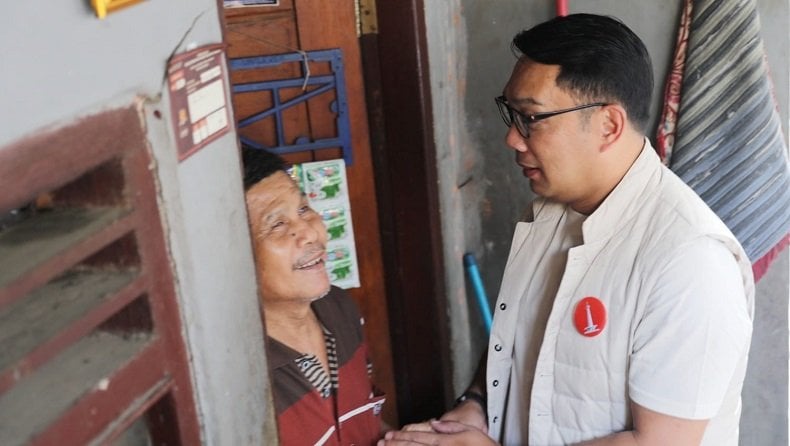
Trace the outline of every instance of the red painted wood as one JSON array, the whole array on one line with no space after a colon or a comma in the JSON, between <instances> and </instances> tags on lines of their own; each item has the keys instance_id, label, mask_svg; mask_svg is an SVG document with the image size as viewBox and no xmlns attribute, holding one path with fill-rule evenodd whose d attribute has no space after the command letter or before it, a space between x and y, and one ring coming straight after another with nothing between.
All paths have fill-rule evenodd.
<instances>
[{"instance_id":1,"label":"red painted wood","mask_svg":"<svg viewBox=\"0 0 790 446\"><path fill-rule=\"evenodd\" d=\"M116 330L135 325L129 318L144 317L153 321L154 340L143 352L109 376L110 387L105 391L95 390L82 398L34 440L34 444L84 444L99 434L116 436L163 393L158 387L143 405L138 399L151 392L153 387L166 381L168 404L155 406L160 413L172 412L178 422L156 427L155 438L177 439L184 444L200 444L200 435L179 308L158 209L157 192L150 167L151 163L140 114L134 106L87 117L72 125L20 141L0 151L0 211L4 212L29 202L45 192L56 206L101 204L128 208L130 213L95 233L76 242L0 289L0 305L19 299L81 262L106 267L139 266L141 277L88 312L53 338L43 342L16 364L23 376L31 376L52 358L97 327ZM148 296L151 315L130 314L117 324L107 324L127 303L142 295ZM16 383L13 372L0 371L0 392L5 392ZM141 321L140 327L151 329L151 322ZM134 234L134 243L128 243L127 234Z\"/></svg>"},{"instance_id":2,"label":"red painted wood","mask_svg":"<svg viewBox=\"0 0 790 446\"><path fill-rule=\"evenodd\" d=\"M383 208L380 214L390 317L401 423L417 422L441 414L454 398L451 377L443 258L436 150L434 144L429 68L424 16L425 4L422 0L410 0L399 2L377 2L378 31L375 49L369 49L367 63L372 61L368 77L379 76L379 101L382 117L377 127L380 144L375 147L378 201Z\"/></svg>"},{"instance_id":3,"label":"red painted wood","mask_svg":"<svg viewBox=\"0 0 790 446\"><path fill-rule=\"evenodd\" d=\"M116 221L95 234L72 246L29 271L6 286L0 289L0 308L25 295L38 286L51 280L69 268L98 251L113 241L128 233L138 224L136 215L130 214Z\"/></svg>"},{"instance_id":4,"label":"red painted wood","mask_svg":"<svg viewBox=\"0 0 790 446\"><path fill-rule=\"evenodd\" d=\"M73 124L55 131L42 132L14 143L0 151L0 210L11 209L27 203L43 192L47 192L66 184L81 174L107 161L121 149L127 148L119 145L123 141L139 144L144 136L139 124L139 117L133 107L100 113L93 116L83 118Z\"/></svg>"},{"instance_id":5,"label":"red painted wood","mask_svg":"<svg viewBox=\"0 0 790 446\"><path fill-rule=\"evenodd\" d=\"M30 446L48 446L60 444L86 444L102 432L122 414L139 396L158 383L166 374L163 365L166 361L167 352L164 344L160 339L154 342L126 365L107 378L110 384L106 390L95 389L80 400L47 429L31 441ZM149 406L155 402L150 400Z\"/></svg>"},{"instance_id":6,"label":"red painted wood","mask_svg":"<svg viewBox=\"0 0 790 446\"><path fill-rule=\"evenodd\" d=\"M165 238L159 214L156 188L149 169L150 159L148 152L142 149L126 154L125 161L127 180L136 193L133 205L140 219L136 234L143 274L149 278L150 282L149 294L155 331L165 342L167 354L164 360L167 372L173 379L174 383L172 393L178 413L178 429L180 438L186 445L200 444L200 433L189 368L189 362L183 335L182 320L174 286L175 281L170 268L170 263L165 246Z\"/></svg>"},{"instance_id":7,"label":"red painted wood","mask_svg":"<svg viewBox=\"0 0 790 446\"><path fill-rule=\"evenodd\" d=\"M177 422L177 415L173 409L174 404L170 392L172 392L172 381L168 378L163 378L149 390L149 394L145 400L133 405L124 413L98 437L93 440L101 444L112 444L127 429L135 422L144 416L152 445L179 445L184 444L180 439L177 430L171 429ZM166 406L164 411L160 406Z\"/></svg>"},{"instance_id":8,"label":"red painted wood","mask_svg":"<svg viewBox=\"0 0 790 446\"><path fill-rule=\"evenodd\" d=\"M138 278L118 292L116 296L109 298L102 304L83 316L80 320L68 327L54 337L42 343L14 365L0 372L0 394L6 392L17 382L33 372L47 361L80 338L88 334L101 323L120 310L137 297L140 297L146 288L147 281L143 276Z\"/></svg>"}]
</instances>

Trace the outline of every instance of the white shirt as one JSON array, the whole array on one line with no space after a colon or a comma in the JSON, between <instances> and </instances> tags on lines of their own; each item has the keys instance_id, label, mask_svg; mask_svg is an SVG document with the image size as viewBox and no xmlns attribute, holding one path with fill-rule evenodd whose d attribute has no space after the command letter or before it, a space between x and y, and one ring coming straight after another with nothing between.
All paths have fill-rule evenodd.
<instances>
[{"instance_id":1,"label":"white shirt","mask_svg":"<svg viewBox=\"0 0 790 446\"><path fill-rule=\"evenodd\" d=\"M586 216L566 207L564 213L558 222L555 234L550 238L551 244L535 266L535 276L545 277L545 280L531 280L522 296L516 329L511 376L511 382L520 384L509 386L505 420L505 438L514 440L509 444L517 444L522 438L527 439L530 396L538 354L549 314L562 277L569 248L582 244L582 224Z\"/></svg>"}]
</instances>

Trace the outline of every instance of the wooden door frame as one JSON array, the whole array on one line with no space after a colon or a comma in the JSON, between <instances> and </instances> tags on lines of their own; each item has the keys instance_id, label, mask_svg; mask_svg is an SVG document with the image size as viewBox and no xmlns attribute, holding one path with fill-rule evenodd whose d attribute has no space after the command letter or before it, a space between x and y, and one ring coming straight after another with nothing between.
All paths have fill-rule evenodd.
<instances>
[{"instance_id":1,"label":"wooden door frame","mask_svg":"<svg viewBox=\"0 0 790 446\"><path fill-rule=\"evenodd\" d=\"M453 398L449 342L449 324L447 315L436 151L434 141L431 97L423 0L406 0L395 2L377 2L378 33L362 35L361 43L379 214L398 405L399 420L403 424L435 417L443 413Z\"/></svg>"}]
</instances>

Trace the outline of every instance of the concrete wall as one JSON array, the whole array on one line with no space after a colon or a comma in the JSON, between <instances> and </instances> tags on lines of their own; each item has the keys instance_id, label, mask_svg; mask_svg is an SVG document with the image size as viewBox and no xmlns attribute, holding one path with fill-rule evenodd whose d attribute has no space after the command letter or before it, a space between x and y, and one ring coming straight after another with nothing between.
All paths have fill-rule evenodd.
<instances>
[{"instance_id":1,"label":"concrete wall","mask_svg":"<svg viewBox=\"0 0 790 446\"><path fill-rule=\"evenodd\" d=\"M154 160L151 167L160 183L160 207L179 293L204 443L212 445L275 444L272 412L267 410L268 383L263 347L263 338L241 182L235 132L231 131L180 164L177 159L164 80L167 59L172 53L222 40L216 0L172 0L168 1L147 1L113 14L102 21L95 18L87 2L7 2L0 21L0 150L9 143L41 129L52 129L98 111L143 101L148 139ZM160 110L161 120L152 114Z\"/></svg>"},{"instance_id":2,"label":"concrete wall","mask_svg":"<svg viewBox=\"0 0 790 446\"><path fill-rule=\"evenodd\" d=\"M457 394L467 385L487 338L477 308L467 302L473 301L472 291L465 282L461 259L464 252L474 252L478 259L489 300L493 303L497 295L514 227L532 197L527 182L513 161L513 153L503 145L505 130L492 99L501 94L515 60L508 47L514 33L555 16L554 2L541 0L425 0L425 13L433 99L434 129L440 177L440 194L444 236L449 315L452 327L453 383ZM741 440L744 445L787 444L788 358L788 249L757 286L757 310L749 370L745 385ZM652 129L659 118L665 76L674 50L681 0L653 1L592 0L571 1L570 12L588 12L618 16L645 41L653 59L656 84L653 102ZM790 1L785 0L756 0L762 19L764 39L786 135L788 121L790 44L788 33Z\"/></svg>"}]
</instances>

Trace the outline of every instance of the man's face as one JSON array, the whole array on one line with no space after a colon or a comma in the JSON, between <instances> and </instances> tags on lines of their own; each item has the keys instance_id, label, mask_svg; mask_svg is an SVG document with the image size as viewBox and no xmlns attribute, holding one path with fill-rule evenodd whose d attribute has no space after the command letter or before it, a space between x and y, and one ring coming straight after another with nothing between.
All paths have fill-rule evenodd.
<instances>
[{"instance_id":1,"label":"man's face","mask_svg":"<svg viewBox=\"0 0 790 446\"><path fill-rule=\"evenodd\" d=\"M592 191L592 180L595 175L597 146L593 134L595 124L591 117L599 108L561 114L530 124L528 138L524 138L513 124L506 134L506 144L515 151L516 163L523 168L523 173L529 180L532 191L538 195L573 206L588 199ZM557 86L555 80L561 69L556 65L546 65L522 58L516 65L503 93L509 105L525 114L545 113L582 105L579 101Z\"/></svg>"},{"instance_id":2,"label":"man's face","mask_svg":"<svg viewBox=\"0 0 790 446\"><path fill-rule=\"evenodd\" d=\"M320 216L308 206L306 199L292 179L285 172L276 172L253 186L246 192L245 196L253 242L259 285L264 302L302 301L310 302L324 295L329 290L330 284L325 267L327 233Z\"/></svg>"}]
</instances>

